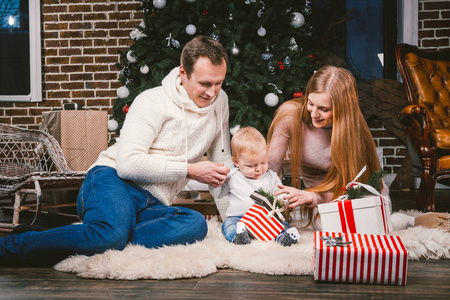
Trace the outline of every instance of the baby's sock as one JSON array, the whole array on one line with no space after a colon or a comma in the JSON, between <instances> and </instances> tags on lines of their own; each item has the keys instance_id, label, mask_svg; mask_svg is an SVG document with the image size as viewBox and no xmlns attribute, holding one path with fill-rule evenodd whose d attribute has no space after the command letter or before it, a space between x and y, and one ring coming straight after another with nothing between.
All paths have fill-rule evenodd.
<instances>
[{"instance_id":1,"label":"baby's sock","mask_svg":"<svg viewBox=\"0 0 450 300\"><path fill-rule=\"evenodd\" d=\"M244 223L240 222L238 222L236 226L236 235L234 240L234 244L243 245L250 244L251 242L251 240L247 229Z\"/></svg>"},{"instance_id":2,"label":"baby's sock","mask_svg":"<svg viewBox=\"0 0 450 300\"><path fill-rule=\"evenodd\" d=\"M299 238L299 233L297 229L293 227L291 227L282 235L277 239L277 242L283 246L288 247L289 247L293 244L295 244L298 242Z\"/></svg>"}]
</instances>

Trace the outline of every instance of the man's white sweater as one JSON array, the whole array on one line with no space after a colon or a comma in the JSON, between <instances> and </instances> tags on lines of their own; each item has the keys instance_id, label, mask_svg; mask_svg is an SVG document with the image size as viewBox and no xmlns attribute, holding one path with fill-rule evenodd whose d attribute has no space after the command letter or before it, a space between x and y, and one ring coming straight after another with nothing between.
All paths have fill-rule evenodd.
<instances>
[{"instance_id":1,"label":"man's white sweater","mask_svg":"<svg viewBox=\"0 0 450 300\"><path fill-rule=\"evenodd\" d=\"M221 162L229 167L233 167L230 148L228 99L226 94L222 89L209 106L202 108L198 107L189 97L181 82L179 75L179 68L175 68L162 80L162 85L145 91L136 97L127 114L120 135L115 144L101 153L98 159L91 167L102 165L113 167L117 170L119 177L129 180L148 191L165 205L171 205L174 197L187 183L187 163L194 163L199 161L206 152L210 161Z\"/></svg>"}]
</instances>

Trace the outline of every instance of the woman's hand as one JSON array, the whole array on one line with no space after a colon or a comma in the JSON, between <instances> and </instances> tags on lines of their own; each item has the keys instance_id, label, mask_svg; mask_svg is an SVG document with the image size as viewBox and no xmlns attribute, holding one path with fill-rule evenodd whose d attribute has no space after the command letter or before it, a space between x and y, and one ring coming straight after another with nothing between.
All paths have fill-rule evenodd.
<instances>
[{"instance_id":1,"label":"woman's hand","mask_svg":"<svg viewBox=\"0 0 450 300\"><path fill-rule=\"evenodd\" d=\"M201 161L196 163L188 164L187 175L186 177L215 187L220 187L226 179L227 175L230 171L229 167L225 167L223 163L216 163L209 161Z\"/></svg>"},{"instance_id":2,"label":"woman's hand","mask_svg":"<svg viewBox=\"0 0 450 300\"><path fill-rule=\"evenodd\" d=\"M290 209L300 205L307 204L305 205L311 204L314 200L314 196L312 192L300 190L293 187L286 186L282 185L278 185L279 190L274 193L274 197L279 195L284 194L283 198L284 200L288 200Z\"/></svg>"}]
</instances>

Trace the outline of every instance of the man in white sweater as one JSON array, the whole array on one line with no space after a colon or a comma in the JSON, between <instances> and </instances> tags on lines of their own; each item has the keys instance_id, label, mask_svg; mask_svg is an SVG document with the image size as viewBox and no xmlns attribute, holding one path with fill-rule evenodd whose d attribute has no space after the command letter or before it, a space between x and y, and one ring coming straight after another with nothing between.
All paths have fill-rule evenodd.
<instances>
[{"instance_id":1,"label":"man in white sweater","mask_svg":"<svg viewBox=\"0 0 450 300\"><path fill-rule=\"evenodd\" d=\"M84 224L66 226L40 232L34 231L11 235L0 239L0 266L23 265L48 265L74 254L92 255L110 249L123 249L128 243L139 244L150 248L168 245L193 243L204 238L207 232L206 221L200 213L189 209L171 206L173 197L184 187L190 178L215 187L222 186L232 165L229 142L229 115L227 95L221 88L227 70L227 55L221 44L207 37L198 36L185 45L181 57L181 66L172 70L163 80L161 86L147 90L137 96L130 108L117 143L101 153L98 159L90 169L80 190L76 208ZM205 152L208 156L209 161L200 161Z\"/></svg>"}]
</instances>

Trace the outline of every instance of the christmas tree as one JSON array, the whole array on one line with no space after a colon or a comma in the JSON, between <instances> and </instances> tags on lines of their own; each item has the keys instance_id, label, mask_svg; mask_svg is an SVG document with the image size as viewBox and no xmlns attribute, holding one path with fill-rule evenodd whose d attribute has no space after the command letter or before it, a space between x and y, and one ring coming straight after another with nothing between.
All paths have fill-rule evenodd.
<instances>
[{"instance_id":1,"label":"christmas tree","mask_svg":"<svg viewBox=\"0 0 450 300\"><path fill-rule=\"evenodd\" d=\"M173 68L178 66L183 46L196 35L209 36L219 41L228 52L229 63L225 82L222 87L228 95L230 110L230 127L235 130L239 127L253 126L265 134L271 122L276 108L286 100L302 96L308 80L317 67L312 48L312 26L308 24L311 13L310 1L298 0L226 0L220 1L198 0L143 0L141 9L144 13L144 20L129 35L134 41L128 51L121 53L121 62L117 65L120 69L120 80L124 85L117 90L118 97L115 102L113 116L120 130L128 108L136 96L144 90L160 85L162 80Z\"/></svg>"}]
</instances>

